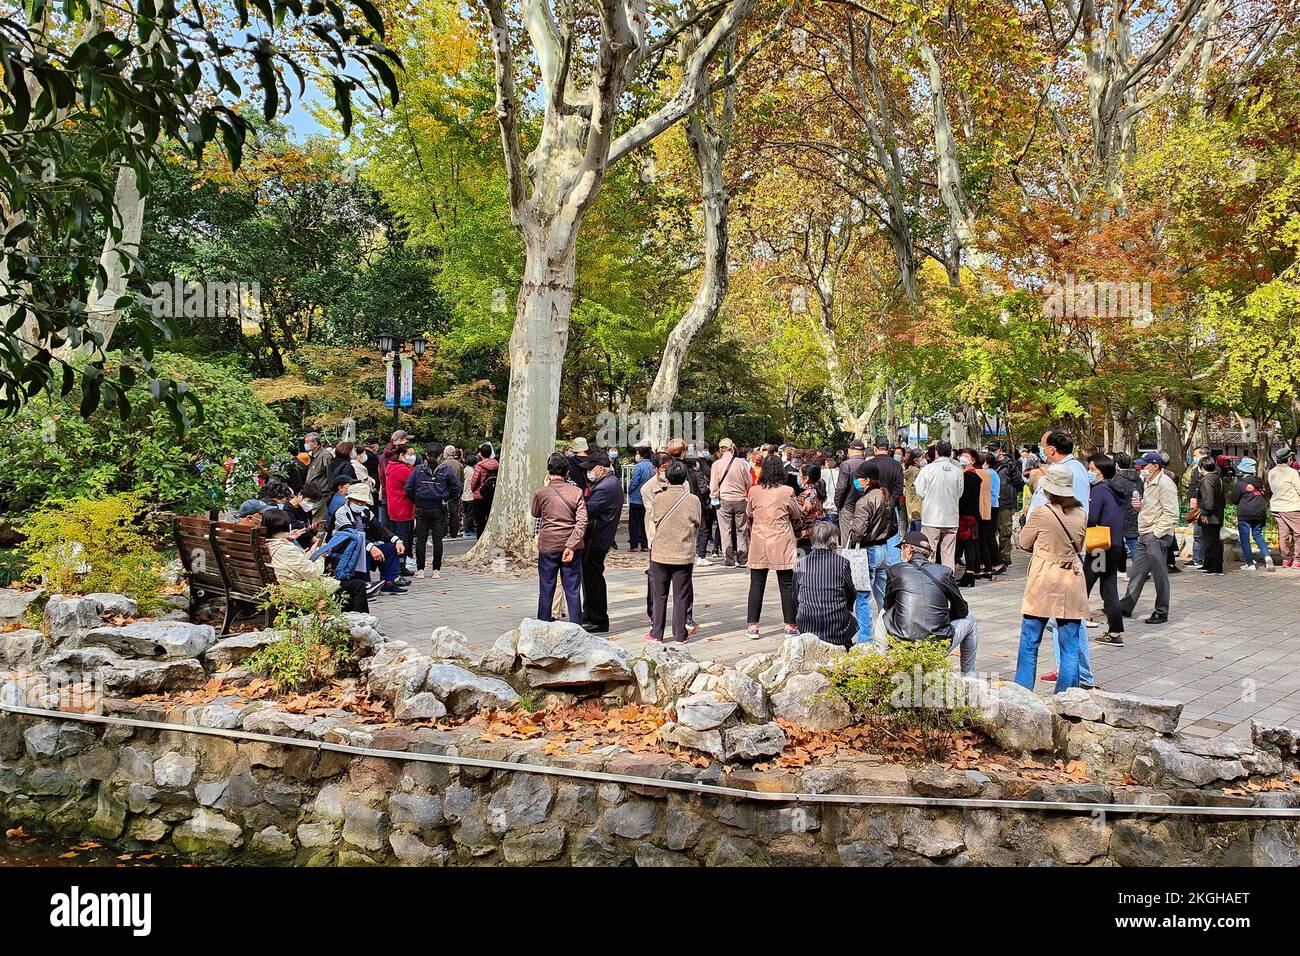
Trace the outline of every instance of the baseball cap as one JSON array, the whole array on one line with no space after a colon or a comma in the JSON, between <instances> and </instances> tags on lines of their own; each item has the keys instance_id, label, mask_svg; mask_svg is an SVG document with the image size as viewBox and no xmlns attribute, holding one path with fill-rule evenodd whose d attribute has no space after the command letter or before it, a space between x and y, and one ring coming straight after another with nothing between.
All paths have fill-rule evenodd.
<instances>
[{"instance_id":1,"label":"baseball cap","mask_svg":"<svg viewBox=\"0 0 1300 956\"><path fill-rule=\"evenodd\" d=\"M929 554L932 550L932 546L927 536L922 531L909 531L904 535L901 543L908 545L914 548L923 550Z\"/></svg>"},{"instance_id":2,"label":"baseball cap","mask_svg":"<svg viewBox=\"0 0 1300 956\"><path fill-rule=\"evenodd\" d=\"M599 451L588 455L582 462L581 467L585 470L590 470L596 466L611 467L611 462L606 453Z\"/></svg>"},{"instance_id":3,"label":"baseball cap","mask_svg":"<svg viewBox=\"0 0 1300 956\"><path fill-rule=\"evenodd\" d=\"M1141 468L1153 463L1164 466L1164 457L1158 452L1147 452L1140 457L1134 464L1134 468Z\"/></svg>"},{"instance_id":4,"label":"baseball cap","mask_svg":"<svg viewBox=\"0 0 1300 956\"><path fill-rule=\"evenodd\" d=\"M864 442L860 439L855 439L848 444L848 449L853 450L865 450Z\"/></svg>"},{"instance_id":5,"label":"baseball cap","mask_svg":"<svg viewBox=\"0 0 1300 956\"><path fill-rule=\"evenodd\" d=\"M275 506L267 503L258 499L247 499L241 505L238 511L238 518L244 518L259 513Z\"/></svg>"}]
</instances>

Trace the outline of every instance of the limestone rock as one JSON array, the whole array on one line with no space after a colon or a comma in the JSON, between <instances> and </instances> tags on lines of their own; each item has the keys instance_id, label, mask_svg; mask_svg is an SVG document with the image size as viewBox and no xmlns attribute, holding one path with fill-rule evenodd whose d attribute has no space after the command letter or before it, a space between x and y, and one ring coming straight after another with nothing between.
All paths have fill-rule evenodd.
<instances>
[{"instance_id":1,"label":"limestone rock","mask_svg":"<svg viewBox=\"0 0 1300 956\"><path fill-rule=\"evenodd\" d=\"M658 732L662 740L705 753L720 761L725 760L726 754L723 743L721 730L697 731L683 725L669 722L663 725Z\"/></svg>"},{"instance_id":2,"label":"limestone rock","mask_svg":"<svg viewBox=\"0 0 1300 956\"><path fill-rule=\"evenodd\" d=\"M466 637L463 633L447 626L439 626L433 630L430 636L431 647L429 653L434 660L465 662L474 668L480 665L480 656L473 653Z\"/></svg>"},{"instance_id":3,"label":"limestone rock","mask_svg":"<svg viewBox=\"0 0 1300 956\"><path fill-rule=\"evenodd\" d=\"M587 633L580 625L572 622L546 622L526 618L521 624L515 649L523 664L525 676L530 686L538 688L560 688L610 682L619 683L633 680L628 654L615 644Z\"/></svg>"},{"instance_id":4,"label":"limestone rock","mask_svg":"<svg viewBox=\"0 0 1300 956\"><path fill-rule=\"evenodd\" d=\"M0 627L23 620L30 606L44 596L44 589L24 590L3 587L0 591Z\"/></svg>"},{"instance_id":5,"label":"limestone rock","mask_svg":"<svg viewBox=\"0 0 1300 956\"><path fill-rule=\"evenodd\" d=\"M43 629L53 644L57 645L67 641L76 642L85 631L100 625L99 606L97 602L85 597L58 595L53 595L47 602L44 610Z\"/></svg>"},{"instance_id":6,"label":"limestone rock","mask_svg":"<svg viewBox=\"0 0 1300 956\"><path fill-rule=\"evenodd\" d=\"M745 715L753 720L764 721L768 719L770 712L768 699L762 685L756 680L733 668L727 668L718 678L715 688L716 692L738 704Z\"/></svg>"},{"instance_id":7,"label":"limestone rock","mask_svg":"<svg viewBox=\"0 0 1300 956\"><path fill-rule=\"evenodd\" d=\"M515 864L534 864L552 861L560 857L563 851L565 839L565 830L561 825L540 831L507 833L502 842L502 853L507 862Z\"/></svg>"},{"instance_id":8,"label":"limestone rock","mask_svg":"<svg viewBox=\"0 0 1300 956\"><path fill-rule=\"evenodd\" d=\"M1053 746L1052 714L1045 702L1031 691L1013 682L1008 682L996 687L975 677L963 677L966 688L965 700L978 702L983 729L1004 748L1013 752L1047 750Z\"/></svg>"},{"instance_id":9,"label":"limestone rock","mask_svg":"<svg viewBox=\"0 0 1300 956\"><path fill-rule=\"evenodd\" d=\"M239 665L248 657L272 644L281 637L277 631L267 630L232 635L215 643L203 653L203 662L215 668Z\"/></svg>"},{"instance_id":10,"label":"limestone rock","mask_svg":"<svg viewBox=\"0 0 1300 956\"><path fill-rule=\"evenodd\" d=\"M701 664L685 649L669 644L648 644L640 656L634 659L631 663L641 701L649 704L667 704L686 692L701 670Z\"/></svg>"},{"instance_id":11,"label":"limestone rock","mask_svg":"<svg viewBox=\"0 0 1300 956\"><path fill-rule=\"evenodd\" d=\"M171 751L156 760L153 766L154 781L161 788L177 789L188 787L192 781L197 765L194 757Z\"/></svg>"},{"instance_id":12,"label":"limestone rock","mask_svg":"<svg viewBox=\"0 0 1300 956\"><path fill-rule=\"evenodd\" d=\"M152 661L136 660L123 660L116 666L103 669L100 674L106 692L111 696L128 697L195 689L206 683L206 675L197 659Z\"/></svg>"},{"instance_id":13,"label":"limestone rock","mask_svg":"<svg viewBox=\"0 0 1300 956\"><path fill-rule=\"evenodd\" d=\"M795 673L785 681L783 689L773 694L771 699L773 711L777 717L812 730L831 732L848 727L852 722L852 715L847 704L831 693L831 684L825 676L819 673Z\"/></svg>"},{"instance_id":14,"label":"limestone rock","mask_svg":"<svg viewBox=\"0 0 1300 956\"><path fill-rule=\"evenodd\" d=\"M399 700L395 706L395 716L400 720L425 721L442 719L447 713L447 708L433 693L423 691Z\"/></svg>"},{"instance_id":15,"label":"limestone rock","mask_svg":"<svg viewBox=\"0 0 1300 956\"><path fill-rule=\"evenodd\" d=\"M639 842L634 852L635 863L639 867L698 867L699 863L682 853L662 848L646 842Z\"/></svg>"},{"instance_id":16,"label":"limestone rock","mask_svg":"<svg viewBox=\"0 0 1300 956\"><path fill-rule=\"evenodd\" d=\"M920 809L912 807L903 811L902 847L927 858L940 858L953 855L965 848L961 827L947 816L931 815Z\"/></svg>"},{"instance_id":17,"label":"limestone rock","mask_svg":"<svg viewBox=\"0 0 1300 956\"><path fill-rule=\"evenodd\" d=\"M297 736L306 733L314 725L316 718L307 714L296 714L279 711L273 707L258 710L244 717L243 729L251 733L258 733L276 736Z\"/></svg>"},{"instance_id":18,"label":"limestone rock","mask_svg":"<svg viewBox=\"0 0 1300 956\"><path fill-rule=\"evenodd\" d=\"M116 615L121 617L132 618L139 616L138 604L134 599L122 594L103 592L97 592L86 595L87 599L97 602L100 616Z\"/></svg>"},{"instance_id":19,"label":"limestone rock","mask_svg":"<svg viewBox=\"0 0 1300 956\"><path fill-rule=\"evenodd\" d=\"M1257 720L1251 720L1251 741L1258 748L1292 760L1300 759L1300 730L1279 726L1266 725Z\"/></svg>"},{"instance_id":20,"label":"limestone rock","mask_svg":"<svg viewBox=\"0 0 1300 956\"><path fill-rule=\"evenodd\" d=\"M471 716L484 707L508 708L518 703L518 696L510 686L499 679L479 676L455 665L447 664L434 664L428 668L424 687L443 702L450 714L457 716Z\"/></svg>"},{"instance_id":21,"label":"limestone rock","mask_svg":"<svg viewBox=\"0 0 1300 956\"><path fill-rule=\"evenodd\" d=\"M785 745L787 738L780 726L774 722L760 724L739 724L722 730L724 754L727 761L743 760L749 761L773 757L779 755Z\"/></svg>"},{"instance_id":22,"label":"limestone rock","mask_svg":"<svg viewBox=\"0 0 1300 956\"><path fill-rule=\"evenodd\" d=\"M1102 721L1110 725L1125 728L1147 728L1160 733L1172 733L1176 730L1183 707L1181 702L1164 699L1149 698L1133 694L1094 690L1090 692L1093 702L1102 707Z\"/></svg>"},{"instance_id":23,"label":"limestone rock","mask_svg":"<svg viewBox=\"0 0 1300 956\"><path fill-rule=\"evenodd\" d=\"M388 814L374 809L358 801L350 801L344 808L344 824L342 834L344 841L362 849L373 851L379 851L388 845L390 819Z\"/></svg>"},{"instance_id":24,"label":"limestone rock","mask_svg":"<svg viewBox=\"0 0 1300 956\"><path fill-rule=\"evenodd\" d=\"M1103 712L1100 703L1096 702L1089 691L1079 687L1072 687L1052 697L1048 702L1049 710L1058 715L1088 721L1102 721Z\"/></svg>"},{"instance_id":25,"label":"limestone rock","mask_svg":"<svg viewBox=\"0 0 1300 956\"><path fill-rule=\"evenodd\" d=\"M34 666L37 658L45 649L43 634L37 629L19 629L0 634L0 668L19 670L27 670Z\"/></svg>"},{"instance_id":26,"label":"limestone rock","mask_svg":"<svg viewBox=\"0 0 1300 956\"><path fill-rule=\"evenodd\" d=\"M142 621L115 627L93 627L81 635L81 643L85 646L100 646L130 657L159 660L179 660L196 658L210 648L216 641L216 632L211 625L174 621Z\"/></svg>"},{"instance_id":27,"label":"limestone rock","mask_svg":"<svg viewBox=\"0 0 1300 956\"><path fill-rule=\"evenodd\" d=\"M367 679L367 685L372 695L393 703L413 695L424 689L426 678L432 662L429 657L416 652L403 641L388 641L381 645L373 656L363 661L361 668Z\"/></svg>"},{"instance_id":28,"label":"limestone rock","mask_svg":"<svg viewBox=\"0 0 1300 956\"><path fill-rule=\"evenodd\" d=\"M249 844L249 852L259 857L270 859L278 859L293 856L295 852L295 847L291 837L282 830L274 826L268 826L254 835Z\"/></svg>"},{"instance_id":29,"label":"limestone rock","mask_svg":"<svg viewBox=\"0 0 1300 956\"><path fill-rule=\"evenodd\" d=\"M199 808L192 816L172 832L172 842L180 852L192 855L222 857L230 855L242 840L242 831L240 827L220 814L205 808Z\"/></svg>"},{"instance_id":30,"label":"limestone rock","mask_svg":"<svg viewBox=\"0 0 1300 956\"><path fill-rule=\"evenodd\" d=\"M757 680L760 674L772 664L776 657L775 652L766 652L748 656L737 662L736 669L744 676Z\"/></svg>"},{"instance_id":31,"label":"limestone rock","mask_svg":"<svg viewBox=\"0 0 1300 956\"><path fill-rule=\"evenodd\" d=\"M693 730L700 731L708 731L722 726L738 708L737 703L713 692L705 692L677 699L675 706L677 722Z\"/></svg>"},{"instance_id":32,"label":"limestone rock","mask_svg":"<svg viewBox=\"0 0 1300 956\"><path fill-rule=\"evenodd\" d=\"M1215 740L1204 740L1176 734L1173 738L1152 738L1139 751L1133 762L1132 774L1141 784L1149 786L1174 785L1201 787L1214 783L1224 783L1252 776L1272 776L1283 771L1282 761L1275 755L1245 744Z\"/></svg>"},{"instance_id":33,"label":"limestone rock","mask_svg":"<svg viewBox=\"0 0 1300 956\"><path fill-rule=\"evenodd\" d=\"M602 823L605 830L613 835L631 839L640 839L649 835L655 828L658 818L658 806L653 802L645 800L632 800L611 808L605 812Z\"/></svg>"},{"instance_id":34,"label":"limestone rock","mask_svg":"<svg viewBox=\"0 0 1300 956\"><path fill-rule=\"evenodd\" d=\"M488 812L491 828L496 834L545 822L550 811L554 795L554 788L550 781L540 774L521 772L513 774L507 784L494 793L489 801Z\"/></svg>"},{"instance_id":35,"label":"limestone rock","mask_svg":"<svg viewBox=\"0 0 1300 956\"><path fill-rule=\"evenodd\" d=\"M770 694L781 688L795 675L812 673L846 653L845 648L822 641L813 634L807 633L787 637L771 662L756 678Z\"/></svg>"},{"instance_id":36,"label":"limestone rock","mask_svg":"<svg viewBox=\"0 0 1300 956\"><path fill-rule=\"evenodd\" d=\"M449 854L447 850L440 846L431 847L414 835L404 831L395 831L390 834L389 840L395 856L405 865L418 866L443 866Z\"/></svg>"},{"instance_id":37,"label":"limestone rock","mask_svg":"<svg viewBox=\"0 0 1300 956\"><path fill-rule=\"evenodd\" d=\"M518 655L516 651L516 647L519 635L519 629L502 633L481 659L480 669L494 674L507 675L513 672Z\"/></svg>"}]
</instances>

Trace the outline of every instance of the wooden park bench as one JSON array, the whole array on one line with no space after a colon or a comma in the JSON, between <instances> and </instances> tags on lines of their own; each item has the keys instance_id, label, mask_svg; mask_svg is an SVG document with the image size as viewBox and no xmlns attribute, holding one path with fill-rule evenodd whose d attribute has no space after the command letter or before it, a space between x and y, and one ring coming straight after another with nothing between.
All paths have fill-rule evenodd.
<instances>
[{"instance_id":1,"label":"wooden park bench","mask_svg":"<svg viewBox=\"0 0 1300 956\"><path fill-rule=\"evenodd\" d=\"M276 583L262 529L190 516L176 516L173 527L174 537L190 589L189 615L192 621L200 601L219 595L225 599L225 615L220 633L227 634L236 616L236 605L243 604L258 609L265 587ZM271 611L262 611L264 628L271 625Z\"/></svg>"}]
</instances>

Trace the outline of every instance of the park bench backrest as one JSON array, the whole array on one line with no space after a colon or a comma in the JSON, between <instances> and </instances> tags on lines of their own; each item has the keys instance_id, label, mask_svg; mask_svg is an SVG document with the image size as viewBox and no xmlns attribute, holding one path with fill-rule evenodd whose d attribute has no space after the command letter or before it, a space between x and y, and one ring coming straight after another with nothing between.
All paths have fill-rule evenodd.
<instances>
[{"instance_id":1,"label":"park bench backrest","mask_svg":"<svg viewBox=\"0 0 1300 956\"><path fill-rule=\"evenodd\" d=\"M251 528L236 523L216 522L212 524L212 539L226 573L227 583L230 593L256 599L266 586L275 582L265 550L265 533L259 528Z\"/></svg>"},{"instance_id":2,"label":"park bench backrest","mask_svg":"<svg viewBox=\"0 0 1300 956\"><path fill-rule=\"evenodd\" d=\"M205 517L177 516L173 527L175 541L183 567L190 581L191 587L206 591L224 592L226 587L219 559L213 549L210 533L212 522Z\"/></svg>"}]
</instances>

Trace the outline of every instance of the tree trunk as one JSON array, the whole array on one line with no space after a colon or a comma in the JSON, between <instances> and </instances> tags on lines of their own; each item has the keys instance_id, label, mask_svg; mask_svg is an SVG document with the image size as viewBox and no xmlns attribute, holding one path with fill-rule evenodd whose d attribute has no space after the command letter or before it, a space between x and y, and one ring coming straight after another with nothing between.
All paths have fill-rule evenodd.
<instances>
[{"instance_id":1,"label":"tree trunk","mask_svg":"<svg viewBox=\"0 0 1300 956\"><path fill-rule=\"evenodd\" d=\"M102 337L101 348L107 352L122 312L115 308L115 303L127 290L128 261L124 261L123 252L138 257L146 202L139 190L136 172L129 164L119 167L115 188L114 205L116 214L119 218L120 233L116 238L113 229L107 231L99 264L107 277L107 282L103 283L97 278L87 299L89 329Z\"/></svg>"},{"instance_id":2,"label":"tree trunk","mask_svg":"<svg viewBox=\"0 0 1300 956\"><path fill-rule=\"evenodd\" d=\"M723 175L723 163L726 140L708 128L705 118L696 110L690 116L687 127L687 139L697 166L701 187L704 245L702 271L695 296L687 311L670 332L655 379L648 393L646 402L650 425L648 438L655 449L666 447L668 416L677 400L681 370L692 341L702 328L717 317L728 290L728 224L729 200Z\"/></svg>"},{"instance_id":3,"label":"tree trunk","mask_svg":"<svg viewBox=\"0 0 1300 956\"><path fill-rule=\"evenodd\" d=\"M536 554L530 505L532 494L543 482L548 457L554 451L562 374L574 294L576 241L553 243L545 230L527 240L525 268L509 350L511 371L496 490L490 517L475 549L481 559L491 557L497 547L523 559Z\"/></svg>"}]
</instances>

